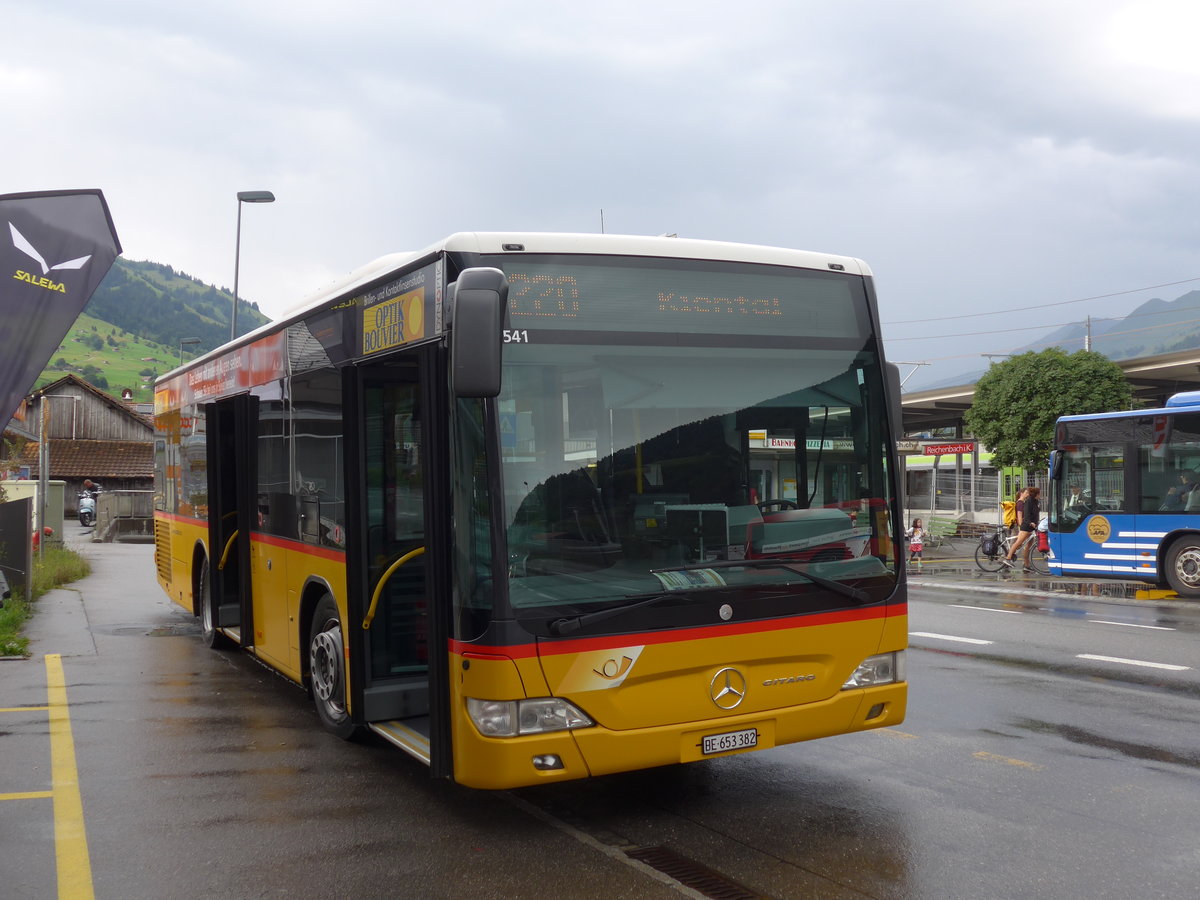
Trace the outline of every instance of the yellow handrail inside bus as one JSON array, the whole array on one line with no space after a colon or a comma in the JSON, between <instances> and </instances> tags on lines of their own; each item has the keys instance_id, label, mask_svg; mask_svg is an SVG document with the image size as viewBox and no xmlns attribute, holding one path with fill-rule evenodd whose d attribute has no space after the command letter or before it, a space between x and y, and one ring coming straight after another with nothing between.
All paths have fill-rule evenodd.
<instances>
[{"instance_id":1,"label":"yellow handrail inside bus","mask_svg":"<svg viewBox=\"0 0 1200 900\"><path fill-rule=\"evenodd\" d=\"M234 542L238 536L240 530L235 530L229 538L226 544L220 560L218 566L219 571L223 570L225 566L231 549Z\"/></svg>"},{"instance_id":2,"label":"yellow handrail inside bus","mask_svg":"<svg viewBox=\"0 0 1200 900\"><path fill-rule=\"evenodd\" d=\"M384 573L379 580L373 592L370 604L362 625L364 630L369 629L376 611L378 601L381 595L384 586L393 574L403 565L415 557L425 553L425 547L419 547L405 554L393 563Z\"/></svg>"}]
</instances>

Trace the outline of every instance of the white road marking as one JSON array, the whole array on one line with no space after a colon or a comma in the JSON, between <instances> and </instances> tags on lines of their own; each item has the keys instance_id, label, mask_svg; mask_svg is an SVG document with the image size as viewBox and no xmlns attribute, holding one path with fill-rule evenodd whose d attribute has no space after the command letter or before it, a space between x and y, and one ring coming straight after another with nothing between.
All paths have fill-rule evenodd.
<instances>
[{"instance_id":1,"label":"white road marking","mask_svg":"<svg viewBox=\"0 0 1200 900\"><path fill-rule=\"evenodd\" d=\"M923 632L910 632L910 637L923 637L971 644L980 645L991 645L993 641L933 633Z\"/></svg>"},{"instance_id":2,"label":"white road marking","mask_svg":"<svg viewBox=\"0 0 1200 900\"><path fill-rule=\"evenodd\" d=\"M1188 671L1190 667L1184 666L1120 658L1107 656L1087 654L1081 654L1076 657L1082 659L1107 662L1174 671Z\"/></svg>"},{"instance_id":3,"label":"white road marking","mask_svg":"<svg viewBox=\"0 0 1200 900\"><path fill-rule=\"evenodd\" d=\"M1177 629L1171 627L1147 625L1103 620L1090 620L1095 624L1101 624L1157 630L1168 631L1176 631Z\"/></svg>"}]
</instances>

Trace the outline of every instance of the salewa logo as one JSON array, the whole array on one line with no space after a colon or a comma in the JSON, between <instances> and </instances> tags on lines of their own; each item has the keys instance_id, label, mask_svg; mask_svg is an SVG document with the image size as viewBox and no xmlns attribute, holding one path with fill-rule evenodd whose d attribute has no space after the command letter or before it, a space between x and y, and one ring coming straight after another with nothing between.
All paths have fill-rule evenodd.
<instances>
[{"instance_id":1,"label":"salewa logo","mask_svg":"<svg viewBox=\"0 0 1200 900\"><path fill-rule=\"evenodd\" d=\"M48 290L66 294L66 289L65 284L57 282L45 277L38 277L23 270L18 269L14 274L13 278Z\"/></svg>"},{"instance_id":2,"label":"salewa logo","mask_svg":"<svg viewBox=\"0 0 1200 900\"><path fill-rule=\"evenodd\" d=\"M27 255L41 266L42 276L46 276L51 270L79 270L91 259L91 254L52 265L48 265L44 258L34 247L18 230L11 222L9 224L14 246L19 250Z\"/></svg>"}]
</instances>

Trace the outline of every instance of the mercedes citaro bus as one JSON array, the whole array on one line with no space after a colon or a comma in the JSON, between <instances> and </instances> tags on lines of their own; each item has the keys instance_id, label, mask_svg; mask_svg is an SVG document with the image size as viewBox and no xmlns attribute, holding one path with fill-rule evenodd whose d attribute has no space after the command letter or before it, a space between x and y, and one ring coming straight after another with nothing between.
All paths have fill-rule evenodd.
<instances>
[{"instance_id":1,"label":"mercedes citaro bus","mask_svg":"<svg viewBox=\"0 0 1200 900\"><path fill-rule=\"evenodd\" d=\"M384 257L315 295L280 319L168 373L156 382L156 566L169 597L198 616L206 643L240 648L310 692L323 726L343 738L371 729L428 765L432 775L483 788L506 788L711 758L900 723L905 713L906 602L897 485L898 378L884 361L872 275L861 260L819 253L693 240L608 235L458 233L420 252Z\"/></svg>"}]
</instances>

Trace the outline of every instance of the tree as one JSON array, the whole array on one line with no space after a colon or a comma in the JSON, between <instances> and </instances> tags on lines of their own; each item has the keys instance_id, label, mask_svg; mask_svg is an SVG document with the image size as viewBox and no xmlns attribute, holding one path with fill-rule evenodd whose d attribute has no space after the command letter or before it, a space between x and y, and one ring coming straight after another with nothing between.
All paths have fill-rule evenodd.
<instances>
[{"instance_id":1,"label":"tree","mask_svg":"<svg viewBox=\"0 0 1200 900\"><path fill-rule=\"evenodd\" d=\"M1100 354L1081 350L1069 355L1056 347L1038 353L1028 352L992 365L976 384L974 402L964 417L966 425L972 435L991 449L996 466L1045 467L1053 444L1055 422L1059 416L1130 409L1133 393L1120 367Z\"/></svg>"}]
</instances>

